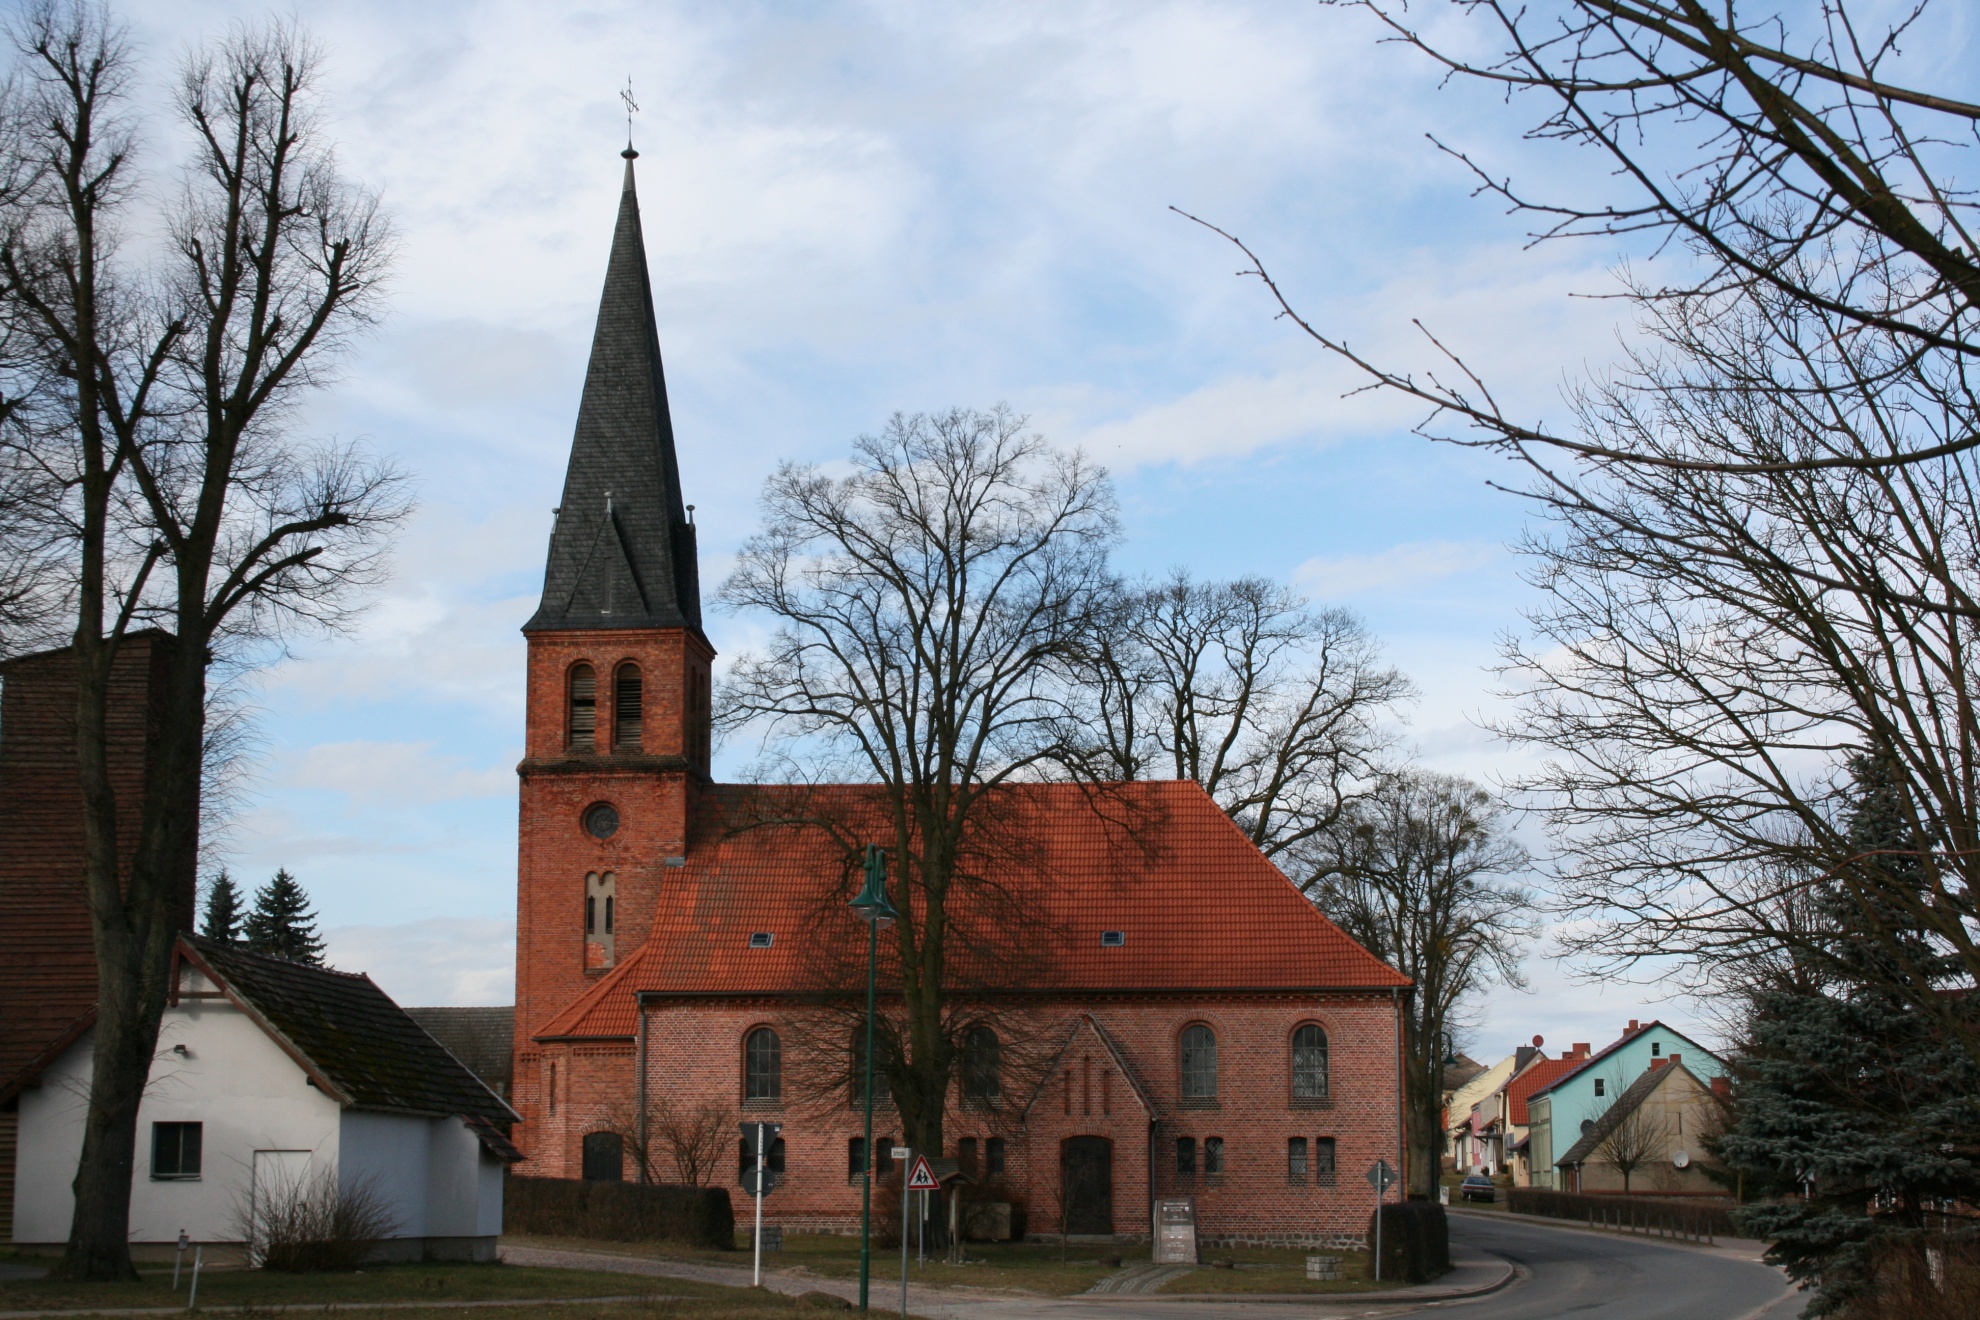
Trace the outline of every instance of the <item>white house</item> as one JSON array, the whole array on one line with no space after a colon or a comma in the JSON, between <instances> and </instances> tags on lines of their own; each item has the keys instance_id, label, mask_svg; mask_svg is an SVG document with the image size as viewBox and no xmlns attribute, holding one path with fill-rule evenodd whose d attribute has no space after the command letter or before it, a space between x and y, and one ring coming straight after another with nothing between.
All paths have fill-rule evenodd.
<instances>
[{"instance_id":1,"label":"white house","mask_svg":"<svg viewBox=\"0 0 1980 1320\"><path fill-rule=\"evenodd\" d=\"M520 1157L504 1133L516 1114L366 977L297 963L194 937L182 937L175 955L173 991L140 1114L131 1211L131 1239L136 1246L175 1244L182 1230L194 1243L239 1244L246 1238L243 1211L254 1200L329 1178L342 1190L368 1186L395 1223L376 1254L389 1259L492 1259L501 1227L504 1165ZM59 1247L68 1235L91 1069L91 1037L87 1032L49 1064L19 1099L19 1161L12 1234L17 1247Z\"/></svg>"}]
</instances>

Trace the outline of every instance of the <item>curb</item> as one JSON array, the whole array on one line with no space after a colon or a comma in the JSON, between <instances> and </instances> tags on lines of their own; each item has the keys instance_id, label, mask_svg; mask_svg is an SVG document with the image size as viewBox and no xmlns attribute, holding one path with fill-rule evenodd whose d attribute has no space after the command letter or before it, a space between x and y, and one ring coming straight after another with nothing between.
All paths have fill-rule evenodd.
<instances>
[{"instance_id":1,"label":"curb","mask_svg":"<svg viewBox=\"0 0 1980 1320\"><path fill-rule=\"evenodd\" d=\"M388 1310L441 1309L477 1309L511 1307L537 1307L586 1304L614 1304L666 1300L685 1300L660 1293L587 1297L357 1302L259 1303L200 1306L195 1313L184 1306L0 1311L0 1320L53 1320L60 1317L110 1316L142 1316L306 1313Z\"/></svg>"},{"instance_id":2,"label":"curb","mask_svg":"<svg viewBox=\"0 0 1980 1320\"><path fill-rule=\"evenodd\" d=\"M1172 1304L1253 1303L1320 1305L1415 1304L1471 1299L1495 1293L1507 1287L1520 1277L1520 1267L1503 1257L1498 1257L1501 1273L1489 1283L1463 1288L1426 1285L1379 1293L1370 1292L1250 1294L1244 1293L1074 1294L1081 1303L1168 1303Z\"/></svg>"}]
</instances>

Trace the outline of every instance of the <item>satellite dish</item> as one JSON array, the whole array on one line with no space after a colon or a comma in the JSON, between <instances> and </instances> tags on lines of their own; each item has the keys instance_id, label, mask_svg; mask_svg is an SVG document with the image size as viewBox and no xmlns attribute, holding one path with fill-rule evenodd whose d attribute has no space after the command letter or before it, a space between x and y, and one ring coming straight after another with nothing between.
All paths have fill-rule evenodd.
<instances>
[{"instance_id":1,"label":"satellite dish","mask_svg":"<svg viewBox=\"0 0 1980 1320\"><path fill-rule=\"evenodd\" d=\"M1679 1149L1672 1153L1671 1161L1675 1168L1682 1170L1687 1167L1690 1162L1690 1158L1687 1150Z\"/></svg>"}]
</instances>

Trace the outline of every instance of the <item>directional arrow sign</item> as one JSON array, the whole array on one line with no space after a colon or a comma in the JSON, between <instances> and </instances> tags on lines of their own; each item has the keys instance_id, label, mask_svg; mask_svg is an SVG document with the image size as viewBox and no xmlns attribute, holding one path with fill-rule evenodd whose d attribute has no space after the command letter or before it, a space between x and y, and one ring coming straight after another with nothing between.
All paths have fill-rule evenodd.
<instances>
[{"instance_id":1,"label":"directional arrow sign","mask_svg":"<svg viewBox=\"0 0 1980 1320\"><path fill-rule=\"evenodd\" d=\"M1393 1185L1395 1180L1394 1172L1385 1160L1378 1160L1365 1174L1366 1180L1377 1190L1378 1194L1385 1192L1388 1186Z\"/></svg>"},{"instance_id":2,"label":"directional arrow sign","mask_svg":"<svg viewBox=\"0 0 1980 1320\"><path fill-rule=\"evenodd\" d=\"M912 1166L906 1188L911 1191L917 1190L928 1191L939 1190L940 1185L933 1172L926 1155L917 1156Z\"/></svg>"}]
</instances>

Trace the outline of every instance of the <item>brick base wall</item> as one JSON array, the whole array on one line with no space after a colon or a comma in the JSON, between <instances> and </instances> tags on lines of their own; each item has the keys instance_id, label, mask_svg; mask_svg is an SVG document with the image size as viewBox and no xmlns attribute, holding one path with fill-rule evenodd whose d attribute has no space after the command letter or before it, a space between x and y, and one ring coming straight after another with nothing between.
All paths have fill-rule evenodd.
<instances>
[{"instance_id":1,"label":"brick base wall","mask_svg":"<svg viewBox=\"0 0 1980 1320\"><path fill-rule=\"evenodd\" d=\"M1349 1249L1361 1245L1374 1199L1359 1175L1378 1158L1397 1162L1393 1007L1386 996L1342 994L1319 997L1144 998L1039 1004L1005 1018L1014 1039L1021 1029L1062 1048L1042 1051L1026 1078L1007 1072L1004 1102L992 1109L950 1103L943 1153L953 1158L960 1138L974 1138L980 1161L990 1136L1004 1139L1007 1166L996 1197L1022 1204L1030 1236L1056 1236L1060 1144L1071 1137L1102 1138L1112 1150L1112 1218L1115 1241L1147 1241L1152 1195L1190 1194L1196 1202L1199 1237L1207 1246L1260 1245ZM864 1126L843 1089L818 1095L817 1081L848 1061L804 1057L838 1035L834 1019L776 1001L705 1001L651 1005L645 1010L648 1094L681 1108L713 1103L742 1120L743 1040L758 1026L777 1029L784 1043L785 1090L778 1102L752 1104L747 1115L784 1124L785 1182L765 1203L765 1222L793 1232L857 1232L860 1180L849 1176L848 1143ZM637 1054L633 1042L542 1043L518 1061L514 1094L525 1119L518 1138L529 1158L516 1172L532 1176L579 1177L584 1136L630 1110L637 1087ZM1177 1040L1191 1023L1210 1025L1219 1040L1218 1096L1213 1103L1182 1108ZM1297 1025L1320 1022L1329 1039L1331 1093L1324 1104L1295 1103L1290 1092L1290 1037ZM1293 1182L1286 1163L1288 1138L1334 1140L1336 1177ZM1208 1139L1222 1139L1224 1169L1219 1177L1178 1178L1174 1147L1179 1136L1195 1140L1200 1171ZM898 1113L884 1104L875 1113L875 1141L902 1134ZM737 1135L717 1160L714 1181L734 1188ZM754 1212L739 1198L738 1223ZM655 1151L664 1177L668 1155Z\"/></svg>"}]
</instances>

